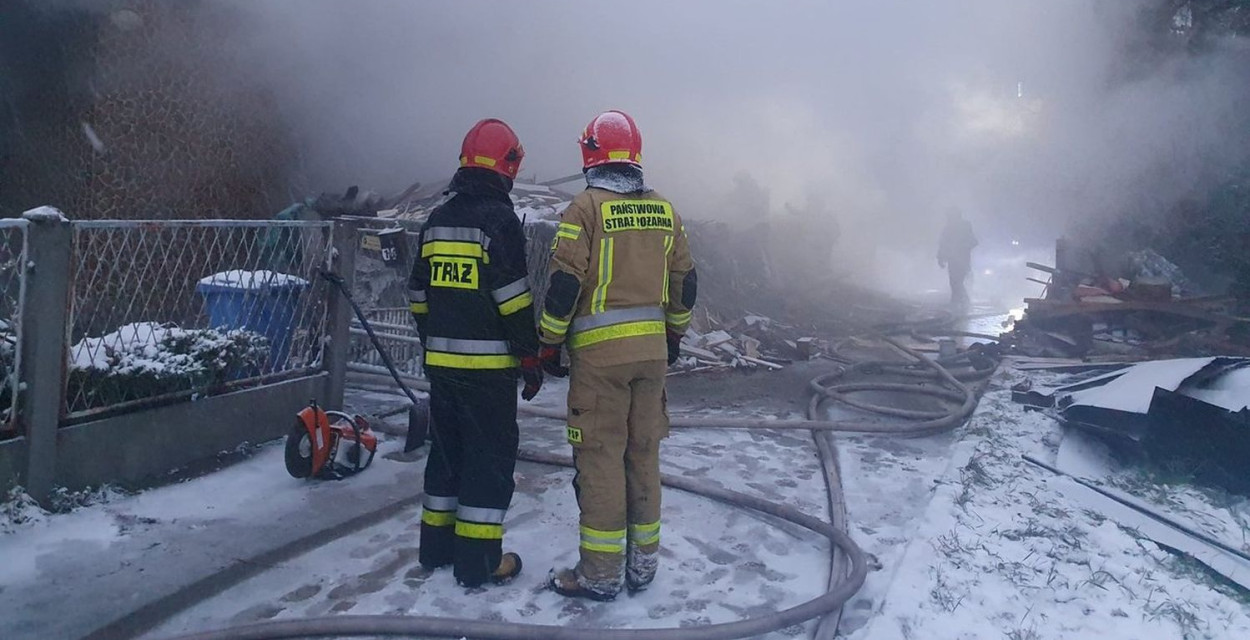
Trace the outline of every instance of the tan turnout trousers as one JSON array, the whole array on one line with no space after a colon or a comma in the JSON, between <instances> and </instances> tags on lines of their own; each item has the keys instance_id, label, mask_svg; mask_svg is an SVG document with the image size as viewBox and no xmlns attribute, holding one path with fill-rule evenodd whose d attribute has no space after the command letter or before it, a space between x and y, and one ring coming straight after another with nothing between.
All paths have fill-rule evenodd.
<instances>
[{"instance_id":1,"label":"tan turnout trousers","mask_svg":"<svg viewBox=\"0 0 1250 640\"><path fill-rule=\"evenodd\" d=\"M664 393L668 350L665 332L685 333L698 285L684 225L671 204L651 189L627 195L591 187L576 196L562 215L552 251L550 281L540 325L542 343L567 346L571 363L568 433L576 464L575 489L581 513L579 583L601 594L617 594L624 582L633 589L645 587L656 575L660 537L659 443L669 432Z\"/></svg>"},{"instance_id":2,"label":"tan turnout trousers","mask_svg":"<svg viewBox=\"0 0 1250 640\"><path fill-rule=\"evenodd\" d=\"M577 474L573 481L581 513L581 534L579 574L588 580L620 584L624 577L626 550L632 559L650 566L630 566L648 581L654 574L660 536L661 487L659 473L659 446L669 429L664 385L667 363L660 359L606 367L584 366L574 355L570 380L568 438L573 447Z\"/></svg>"}]
</instances>

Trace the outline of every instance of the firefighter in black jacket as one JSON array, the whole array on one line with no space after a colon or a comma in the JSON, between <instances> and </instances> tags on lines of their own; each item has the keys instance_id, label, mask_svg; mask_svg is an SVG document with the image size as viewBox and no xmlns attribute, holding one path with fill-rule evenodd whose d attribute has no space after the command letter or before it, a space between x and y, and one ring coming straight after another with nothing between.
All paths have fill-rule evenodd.
<instances>
[{"instance_id":1,"label":"firefighter in black jacket","mask_svg":"<svg viewBox=\"0 0 1250 640\"><path fill-rule=\"evenodd\" d=\"M429 571L453 563L456 581L468 587L505 582L521 572L520 556L502 551L503 521L515 487L513 478L518 442L516 391L518 366L526 382L522 397L532 399L543 382L526 264L524 235L509 194L524 153L516 134L502 121L487 118L473 127L463 141L459 168L448 188L449 199L431 213L423 228L408 287L411 308L425 352L425 369L431 384L432 444L425 473L419 562Z\"/></svg>"}]
</instances>

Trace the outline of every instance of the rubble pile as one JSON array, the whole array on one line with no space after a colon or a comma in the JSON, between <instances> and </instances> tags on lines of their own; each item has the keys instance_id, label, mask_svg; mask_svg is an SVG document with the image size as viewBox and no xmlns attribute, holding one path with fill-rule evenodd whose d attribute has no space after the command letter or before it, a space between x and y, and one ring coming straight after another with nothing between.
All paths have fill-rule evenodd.
<instances>
[{"instance_id":1,"label":"rubble pile","mask_svg":"<svg viewBox=\"0 0 1250 640\"><path fill-rule=\"evenodd\" d=\"M572 199L573 195L545 185L518 181L514 183L511 195L518 217L528 222L549 221L558 221L561 213ZM379 212L379 217L391 219L422 222L434 208L442 202L449 180L423 188L395 205L393 208Z\"/></svg>"},{"instance_id":2,"label":"rubble pile","mask_svg":"<svg viewBox=\"0 0 1250 640\"><path fill-rule=\"evenodd\" d=\"M1018 353L1030 356L1076 358L1111 355L1142 359L1175 356L1235 355L1250 356L1250 319L1235 315L1237 301L1229 296L1196 295L1178 267L1152 251L1130 253L1128 277L1102 276L1073 269L1028 263L1030 267L1050 276L1048 280L1031 279L1047 286L1044 297L1027 299L1024 316L1003 339Z\"/></svg>"},{"instance_id":3,"label":"rubble pile","mask_svg":"<svg viewBox=\"0 0 1250 640\"><path fill-rule=\"evenodd\" d=\"M688 330L681 344L681 357L670 375L730 369L754 369L775 370L799 360L806 360L823 353L826 345L814 338L803 336L796 327L784 325L762 315L750 314L733 323L720 328L720 323L705 315Z\"/></svg>"}]
</instances>

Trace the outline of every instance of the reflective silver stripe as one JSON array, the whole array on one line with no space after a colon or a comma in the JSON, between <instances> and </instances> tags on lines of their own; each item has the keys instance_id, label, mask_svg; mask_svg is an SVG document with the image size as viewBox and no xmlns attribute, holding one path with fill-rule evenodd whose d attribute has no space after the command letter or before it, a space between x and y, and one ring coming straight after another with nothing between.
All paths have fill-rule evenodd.
<instances>
[{"instance_id":1,"label":"reflective silver stripe","mask_svg":"<svg viewBox=\"0 0 1250 640\"><path fill-rule=\"evenodd\" d=\"M427 301L427 293L423 290L408 289L408 296L409 302L422 303Z\"/></svg>"},{"instance_id":2,"label":"reflective silver stripe","mask_svg":"<svg viewBox=\"0 0 1250 640\"><path fill-rule=\"evenodd\" d=\"M629 322L642 321L665 321L665 314L662 308L658 307L639 307L624 309L609 310L602 313L579 317L572 322L572 331L576 333L596 328Z\"/></svg>"},{"instance_id":3,"label":"reflective silver stripe","mask_svg":"<svg viewBox=\"0 0 1250 640\"><path fill-rule=\"evenodd\" d=\"M487 236L481 229L470 227L432 227L425 230L423 241L434 241L436 240L470 242L482 244L487 244Z\"/></svg>"},{"instance_id":4,"label":"reflective silver stripe","mask_svg":"<svg viewBox=\"0 0 1250 640\"><path fill-rule=\"evenodd\" d=\"M428 337L426 343L426 350L452 353L467 354L511 354L510 347L507 341L489 340L479 340L457 339L437 337Z\"/></svg>"},{"instance_id":5,"label":"reflective silver stripe","mask_svg":"<svg viewBox=\"0 0 1250 640\"><path fill-rule=\"evenodd\" d=\"M423 504L424 508L435 511L453 511L457 510L458 504L458 498L454 496L449 497L428 495L424 496Z\"/></svg>"},{"instance_id":6,"label":"reflective silver stripe","mask_svg":"<svg viewBox=\"0 0 1250 640\"><path fill-rule=\"evenodd\" d=\"M513 282L494 290L492 295L496 303L499 304L507 301L530 290L528 283L527 278L523 277Z\"/></svg>"},{"instance_id":7,"label":"reflective silver stripe","mask_svg":"<svg viewBox=\"0 0 1250 640\"><path fill-rule=\"evenodd\" d=\"M457 511L457 519L463 521L487 524L503 524L506 513L506 509L496 509L477 507L472 507L460 505Z\"/></svg>"}]
</instances>

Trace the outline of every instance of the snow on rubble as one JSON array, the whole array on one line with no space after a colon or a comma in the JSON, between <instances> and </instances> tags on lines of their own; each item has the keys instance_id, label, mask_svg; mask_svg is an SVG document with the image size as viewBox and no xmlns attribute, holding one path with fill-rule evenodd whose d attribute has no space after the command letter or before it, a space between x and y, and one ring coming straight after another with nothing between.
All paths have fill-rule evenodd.
<instances>
[{"instance_id":1,"label":"snow on rubble","mask_svg":"<svg viewBox=\"0 0 1250 640\"><path fill-rule=\"evenodd\" d=\"M545 185L518 181L514 182L510 195L518 218L530 223L557 220L574 197L570 194ZM409 220L422 220L435 208L446 200L444 193L450 181L443 181L420 191L408 200L398 204L392 209L378 212L379 217Z\"/></svg>"}]
</instances>

